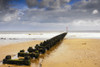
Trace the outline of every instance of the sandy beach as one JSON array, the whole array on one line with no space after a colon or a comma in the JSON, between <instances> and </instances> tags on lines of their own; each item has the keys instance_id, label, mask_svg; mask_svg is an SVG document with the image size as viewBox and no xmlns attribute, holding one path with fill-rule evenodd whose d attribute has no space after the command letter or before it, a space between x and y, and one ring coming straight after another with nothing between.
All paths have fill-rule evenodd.
<instances>
[{"instance_id":1,"label":"sandy beach","mask_svg":"<svg viewBox=\"0 0 100 67\"><path fill-rule=\"evenodd\" d=\"M0 64L0 67L100 67L100 39L64 39L63 41L56 46L54 47L50 50L46 52L46 54L40 56L38 60L31 60L32 62L31 61L31 66L22 66L10 65L6 65ZM2 60L6 55L10 55L14 56L15 55L22 49L28 50L26 49L30 46L33 46L41 42L42 41L27 41L29 42L24 42L20 43L12 44L4 46L0 46L0 61L2 61Z\"/></svg>"}]
</instances>

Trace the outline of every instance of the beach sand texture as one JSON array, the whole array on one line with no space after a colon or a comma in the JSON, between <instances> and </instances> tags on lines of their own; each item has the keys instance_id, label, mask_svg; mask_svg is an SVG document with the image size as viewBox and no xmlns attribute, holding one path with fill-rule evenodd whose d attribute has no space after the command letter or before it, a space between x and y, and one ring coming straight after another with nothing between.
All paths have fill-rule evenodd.
<instances>
[{"instance_id":1,"label":"beach sand texture","mask_svg":"<svg viewBox=\"0 0 100 67\"><path fill-rule=\"evenodd\" d=\"M10 65L6 65L0 64L0 67L10 67L8 66L13 67L100 67L100 39L64 39L63 41L56 46L52 48L52 49L48 51L43 55L41 55L39 59L35 60L31 60L31 63L33 63L29 66L24 66ZM0 46L0 60L1 62L3 58L7 55L13 55L11 56L18 54L16 53L20 51L18 50L25 49L25 50L30 46L34 46L36 44L42 42L40 41L29 41L31 42L26 42L15 44L3 46Z\"/></svg>"}]
</instances>

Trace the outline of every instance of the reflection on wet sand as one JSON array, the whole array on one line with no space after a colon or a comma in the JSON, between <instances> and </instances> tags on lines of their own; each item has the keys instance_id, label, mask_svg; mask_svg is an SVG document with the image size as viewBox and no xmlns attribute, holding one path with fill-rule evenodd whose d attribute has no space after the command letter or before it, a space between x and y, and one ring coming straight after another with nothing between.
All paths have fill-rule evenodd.
<instances>
[{"instance_id":1,"label":"reflection on wet sand","mask_svg":"<svg viewBox=\"0 0 100 67\"><path fill-rule=\"evenodd\" d=\"M32 59L31 62L31 67L42 67L42 63L44 59L45 61L45 58L50 56L51 53L59 47L60 44L61 46L62 41L60 42L49 50L44 54L41 54L39 58L37 59Z\"/></svg>"}]
</instances>

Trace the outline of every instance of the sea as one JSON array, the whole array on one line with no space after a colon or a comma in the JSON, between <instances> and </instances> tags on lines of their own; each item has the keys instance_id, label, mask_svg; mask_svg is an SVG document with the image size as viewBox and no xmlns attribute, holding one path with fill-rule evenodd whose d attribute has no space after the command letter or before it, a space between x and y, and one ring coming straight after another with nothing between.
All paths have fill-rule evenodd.
<instances>
[{"instance_id":1,"label":"sea","mask_svg":"<svg viewBox=\"0 0 100 67\"><path fill-rule=\"evenodd\" d=\"M34 40L32 41L37 40L46 40L51 38L64 32L0 32L0 45L5 45L15 43L23 42L27 41L31 41ZM65 38L68 39L72 39L75 38L73 39L77 38L90 39L100 39L100 32L68 32Z\"/></svg>"}]
</instances>

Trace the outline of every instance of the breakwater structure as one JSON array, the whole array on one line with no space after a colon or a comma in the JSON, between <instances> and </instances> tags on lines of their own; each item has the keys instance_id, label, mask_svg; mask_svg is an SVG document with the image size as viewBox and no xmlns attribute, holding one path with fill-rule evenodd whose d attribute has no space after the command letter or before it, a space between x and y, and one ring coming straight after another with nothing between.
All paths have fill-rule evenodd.
<instances>
[{"instance_id":1,"label":"breakwater structure","mask_svg":"<svg viewBox=\"0 0 100 67\"><path fill-rule=\"evenodd\" d=\"M18 59L13 59L12 60L11 55L7 55L3 60L3 64L9 64L22 65L28 65L28 67L31 63L31 59L36 58L34 59L38 59L40 55L41 54L45 54L46 52L47 51L51 49L53 47L58 43L63 40L67 33L66 32L61 34L60 34L52 38L42 42L40 44L36 44L34 48L33 47L29 47L25 53L25 50L20 50L17 55L18 57ZM20 58L21 57L23 58Z\"/></svg>"}]
</instances>

